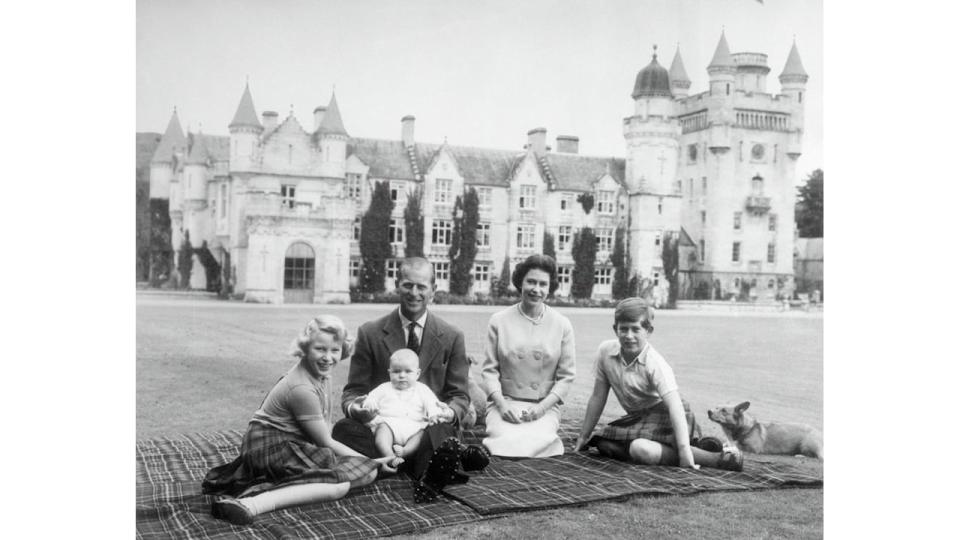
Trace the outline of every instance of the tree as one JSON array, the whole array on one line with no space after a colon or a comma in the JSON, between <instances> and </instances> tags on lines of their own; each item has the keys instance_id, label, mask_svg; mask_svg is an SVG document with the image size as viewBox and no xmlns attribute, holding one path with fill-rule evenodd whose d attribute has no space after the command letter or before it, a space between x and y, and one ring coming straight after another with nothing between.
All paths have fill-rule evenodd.
<instances>
[{"instance_id":1,"label":"tree","mask_svg":"<svg viewBox=\"0 0 960 540\"><path fill-rule=\"evenodd\" d=\"M576 200L580 202L585 214L589 214L594 205L595 201L594 194L587 192L578 195Z\"/></svg>"},{"instance_id":2,"label":"tree","mask_svg":"<svg viewBox=\"0 0 960 540\"><path fill-rule=\"evenodd\" d=\"M422 187L418 185L407 197L407 202L404 212L404 223L406 243L405 246L405 257L424 257L424 219L422 209L422 200L423 192Z\"/></svg>"},{"instance_id":3,"label":"tree","mask_svg":"<svg viewBox=\"0 0 960 540\"><path fill-rule=\"evenodd\" d=\"M491 284L491 292L493 297L503 297L508 295L511 275L510 262L508 254L504 259L501 271L499 278L494 279Z\"/></svg>"},{"instance_id":4,"label":"tree","mask_svg":"<svg viewBox=\"0 0 960 540\"><path fill-rule=\"evenodd\" d=\"M180 247L177 264L180 277L179 287L182 289L189 289L191 273L193 264L193 250L189 235L189 230L184 232L184 237Z\"/></svg>"},{"instance_id":5,"label":"tree","mask_svg":"<svg viewBox=\"0 0 960 540\"><path fill-rule=\"evenodd\" d=\"M451 263L450 286L450 292L461 296L468 295L473 276L473 267L477 252L477 229L479 222L479 200L476 190L471 187L463 195L456 198L454 209L454 238L449 252Z\"/></svg>"},{"instance_id":6,"label":"tree","mask_svg":"<svg viewBox=\"0 0 960 540\"><path fill-rule=\"evenodd\" d=\"M815 169L807 178L804 184L798 188L797 202L795 208L795 220L799 237L806 238L818 238L823 237L823 213L824 207L823 174L822 169Z\"/></svg>"},{"instance_id":7,"label":"tree","mask_svg":"<svg viewBox=\"0 0 960 540\"><path fill-rule=\"evenodd\" d=\"M360 246L362 265L360 280L360 291L366 293L376 293L385 291L386 258L392 253L389 236L390 217L395 204L391 199L388 181L376 182L372 195L370 206L361 221Z\"/></svg>"},{"instance_id":8,"label":"tree","mask_svg":"<svg viewBox=\"0 0 960 540\"><path fill-rule=\"evenodd\" d=\"M585 227L574 234L572 249L572 255L575 263L572 273L571 294L574 298L583 299L590 298L594 283L594 266L596 258L597 244L596 237L590 227Z\"/></svg>"},{"instance_id":9,"label":"tree","mask_svg":"<svg viewBox=\"0 0 960 540\"><path fill-rule=\"evenodd\" d=\"M169 279L174 261L171 234L172 229L169 214L169 201L165 199L149 199L149 248L150 258L149 279L152 287L158 287L164 282Z\"/></svg>"},{"instance_id":10,"label":"tree","mask_svg":"<svg viewBox=\"0 0 960 540\"><path fill-rule=\"evenodd\" d=\"M628 270L626 266L625 229L622 225L617 227L615 234L614 247L610 260L614 267L614 273L611 291L612 297L619 300L628 297L630 293L629 289Z\"/></svg>"},{"instance_id":11,"label":"tree","mask_svg":"<svg viewBox=\"0 0 960 540\"><path fill-rule=\"evenodd\" d=\"M543 245L542 253L556 260L556 255L554 237L550 232L544 230Z\"/></svg>"},{"instance_id":12,"label":"tree","mask_svg":"<svg viewBox=\"0 0 960 540\"><path fill-rule=\"evenodd\" d=\"M665 277L669 285L667 307L671 308L675 308L679 290L679 243L678 234L673 231L665 231L662 243L662 251L661 255Z\"/></svg>"}]
</instances>

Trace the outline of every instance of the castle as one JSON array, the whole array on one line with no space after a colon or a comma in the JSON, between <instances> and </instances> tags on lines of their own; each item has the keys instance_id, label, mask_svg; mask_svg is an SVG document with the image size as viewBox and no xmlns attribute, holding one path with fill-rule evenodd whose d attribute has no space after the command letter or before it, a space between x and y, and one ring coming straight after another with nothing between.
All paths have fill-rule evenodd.
<instances>
[{"instance_id":1,"label":"castle","mask_svg":"<svg viewBox=\"0 0 960 540\"><path fill-rule=\"evenodd\" d=\"M439 291L448 289L455 198L469 187L477 190L480 205L473 292L487 292L507 257L512 264L542 250L545 231L554 236L561 283L558 295L569 294L573 264L571 249L574 233L587 225L597 234L598 247L594 295L609 295L615 269L609 262L617 227L625 227L629 273L651 280L656 296L664 298L668 284L663 275L662 243L668 234L680 239L681 299L699 293L719 299L749 289L751 296L768 297L793 289L795 163L801 152L806 74L794 42L780 77L780 94L766 92L767 55L753 52L731 53L723 33L707 68L710 89L694 95L678 48L668 71L654 58L637 75L633 90L634 112L623 120L625 158L581 156L577 136L558 135L551 149L544 128L531 129L523 150L503 150L417 142L414 116L402 117L399 141L353 137L347 132L334 93L327 106L316 107L309 132L291 113L281 123L276 112L257 113L247 84L226 135L184 134L175 110L150 163L150 198L169 200L173 248L178 250L186 233L201 257L196 263L219 268L245 300L277 303L349 301L349 289L360 274L360 217L368 208L374 183L387 181L394 204L389 233L393 253L387 263L387 289L391 288L405 250L404 211L408 194L421 187L425 256L433 262ZM190 286L204 288L205 272L193 271ZM585 193L593 196L594 206L580 204Z\"/></svg>"}]
</instances>

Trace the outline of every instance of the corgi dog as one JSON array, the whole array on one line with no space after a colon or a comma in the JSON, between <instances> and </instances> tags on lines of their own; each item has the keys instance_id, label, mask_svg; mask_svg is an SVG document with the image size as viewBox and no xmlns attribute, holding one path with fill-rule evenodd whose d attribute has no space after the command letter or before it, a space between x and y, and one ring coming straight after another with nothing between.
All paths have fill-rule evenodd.
<instances>
[{"instance_id":1,"label":"corgi dog","mask_svg":"<svg viewBox=\"0 0 960 540\"><path fill-rule=\"evenodd\" d=\"M768 422L759 422L751 415L745 412L750 405L749 400L734 406L721 406L707 412L708 418L721 426L728 439L742 451L763 454L803 455L823 460L823 449L822 434L817 430L805 424Z\"/></svg>"},{"instance_id":2,"label":"corgi dog","mask_svg":"<svg viewBox=\"0 0 960 540\"><path fill-rule=\"evenodd\" d=\"M466 414L462 423L463 429L469 429L479 425L485 425L485 420L487 401L486 395L474 379L472 368L468 373L468 394L470 401ZM468 360L471 367L479 364L479 360L472 355L468 355Z\"/></svg>"}]
</instances>

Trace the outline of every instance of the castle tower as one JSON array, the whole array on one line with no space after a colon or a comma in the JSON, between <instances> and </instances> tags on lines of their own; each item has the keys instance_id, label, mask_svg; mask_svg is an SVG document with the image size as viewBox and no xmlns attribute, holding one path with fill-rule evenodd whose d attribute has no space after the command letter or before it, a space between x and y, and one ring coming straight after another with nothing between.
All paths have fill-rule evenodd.
<instances>
[{"instance_id":1,"label":"castle tower","mask_svg":"<svg viewBox=\"0 0 960 540\"><path fill-rule=\"evenodd\" d=\"M321 154L321 160L320 175L325 177L340 178L345 178L346 145L350 135L345 130L334 91L326 109L322 114L318 128L314 134L315 140Z\"/></svg>"},{"instance_id":2,"label":"castle tower","mask_svg":"<svg viewBox=\"0 0 960 540\"><path fill-rule=\"evenodd\" d=\"M655 46L651 62L638 73L631 96L634 100L634 115L624 119L624 136L626 140L626 166L625 177L629 200L628 251L632 271L644 279L662 275L661 241L666 233L680 230L680 195L675 186L678 165L680 126L675 116L670 76L667 70L658 63Z\"/></svg>"},{"instance_id":3,"label":"castle tower","mask_svg":"<svg viewBox=\"0 0 960 540\"><path fill-rule=\"evenodd\" d=\"M710 95L715 96L720 96L733 95L735 88L735 82L736 66L730 53L724 32L722 32L721 36L712 59L707 68L710 82Z\"/></svg>"},{"instance_id":4,"label":"castle tower","mask_svg":"<svg viewBox=\"0 0 960 540\"><path fill-rule=\"evenodd\" d=\"M797 114L794 115L794 127L802 130L803 126L803 103L806 84L808 79L808 75L805 71L796 46L795 40L793 43L783 70L779 76L779 80L781 84L781 93L790 96L797 106Z\"/></svg>"},{"instance_id":5,"label":"castle tower","mask_svg":"<svg viewBox=\"0 0 960 540\"><path fill-rule=\"evenodd\" d=\"M691 85L691 81L686 73L685 69L678 46L669 71L670 86L673 96L678 99L687 97Z\"/></svg>"},{"instance_id":6,"label":"castle tower","mask_svg":"<svg viewBox=\"0 0 960 540\"><path fill-rule=\"evenodd\" d=\"M170 196L170 183L173 178L176 161L182 159L186 146L186 141L175 107L166 129L150 162L150 188L149 195L151 199L163 199L168 200Z\"/></svg>"},{"instance_id":7,"label":"castle tower","mask_svg":"<svg viewBox=\"0 0 960 540\"><path fill-rule=\"evenodd\" d=\"M263 132L263 128L256 114L248 84L246 84L239 104L233 119L229 125L230 137L230 171L250 171L256 169L258 156L259 136Z\"/></svg>"}]
</instances>

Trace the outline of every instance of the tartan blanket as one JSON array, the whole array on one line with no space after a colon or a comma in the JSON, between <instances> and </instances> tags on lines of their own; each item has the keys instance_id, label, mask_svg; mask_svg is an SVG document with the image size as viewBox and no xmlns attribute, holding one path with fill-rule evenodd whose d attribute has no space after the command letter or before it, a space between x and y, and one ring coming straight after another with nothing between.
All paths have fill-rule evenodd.
<instances>
[{"instance_id":1,"label":"tartan blanket","mask_svg":"<svg viewBox=\"0 0 960 540\"><path fill-rule=\"evenodd\" d=\"M253 526L237 527L210 516L210 497L202 495L200 485L208 469L236 458L243 432L235 430L137 441L136 448L136 534L139 539L171 538L186 539L363 538L401 534L414 534L438 527L486 519L509 512L549 508L638 495L691 494L700 492L822 486L822 466L819 462L771 456L746 456L744 473L711 470L689 471L674 467L645 467L614 461L591 454L569 452L578 432L566 423L560 428L568 453L554 458L519 460L493 458L485 471L474 474L467 484L446 487L444 496L430 504L414 504L412 486L404 474L379 480L364 488L356 489L340 500L278 511L258 517ZM467 443L479 443L483 433L465 432L464 438Z\"/></svg>"}]
</instances>

